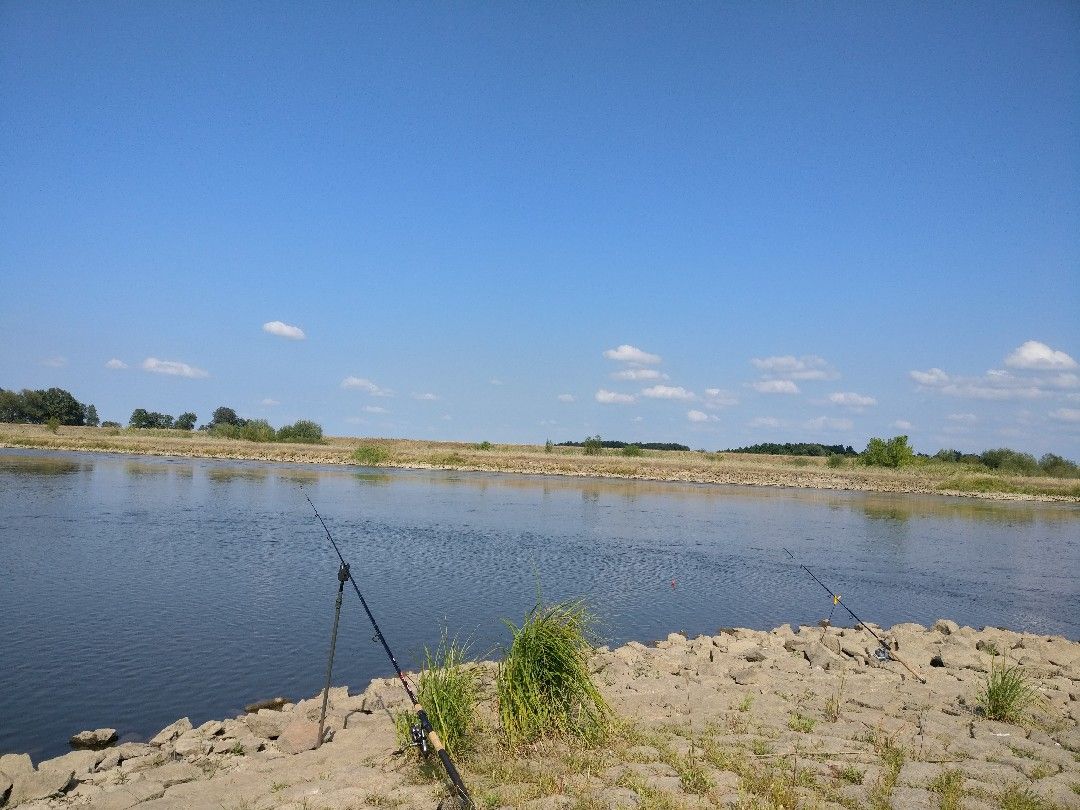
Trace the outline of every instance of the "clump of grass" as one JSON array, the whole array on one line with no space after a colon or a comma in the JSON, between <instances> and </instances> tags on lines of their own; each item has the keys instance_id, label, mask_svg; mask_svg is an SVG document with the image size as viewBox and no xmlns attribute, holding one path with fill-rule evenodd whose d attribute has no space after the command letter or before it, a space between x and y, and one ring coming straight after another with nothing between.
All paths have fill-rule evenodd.
<instances>
[{"instance_id":1,"label":"clump of grass","mask_svg":"<svg viewBox=\"0 0 1080 810\"><path fill-rule=\"evenodd\" d=\"M491 442L485 440L474 445L476 450L490 450L494 447Z\"/></svg>"},{"instance_id":2,"label":"clump of grass","mask_svg":"<svg viewBox=\"0 0 1080 810\"><path fill-rule=\"evenodd\" d=\"M1005 788L998 797L999 807L1003 810L1055 810L1055 806L1027 787L1013 784Z\"/></svg>"},{"instance_id":3,"label":"clump of grass","mask_svg":"<svg viewBox=\"0 0 1080 810\"><path fill-rule=\"evenodd\" d=\"M353 459L362 465L375 466L384 463L389 459L390 455L389 451L384 447L376 445L361 445L353 452Z\"/></svg>"},{"instance_id":4,"label":"clump of grass","mask_svg":"<svg viewBox=\"0 0 1080 810\"><path fill-rule=\"evenodd\" d=\"M848 765L839 772L839 777L843 780L854 785L862 785L865 777L865 771L859 769L853 765Z\"/></svg>"},{"instance_id":5,"label":"clump of grass","mask_svg":"<svg viewBox=\"0 0 1080 810\"><path fill-rule=\"evenodd\" d=\"M476 720L475 710L480 688L475 671L468 666L468 645L459 643L456 639L450 641L444 632L434 653L425 646L423 664L418 680L417 695L428 716L432 726L450 755L456 757L469 753L472 749ZM405 712L394 719L399 742L404 746L412 744L411 728L419 722L417 716L411 712Z\"/></svg>"},{"instance_id":6,"label":"clump of grass","mask_svg":"<svg viewBox=\"0 0 1080 810\"><path fill-rule=\"evenodd\" d=\"M747 693L737 707L740 712L749 712L753 705L754 695Z\"/></svg>"},{"instance_id":7,"label":"clump of grass","mask_svg":"<svg viewBox=\"0 0 1080 810\"><path fill-rule=\"evenodd\" d=\"M638 457L642 456L644 452L642 448L634 443L621 448L621 455L629 457Z\"/></svg>"},{"instance_id":8,"label":"clump of grass","mask_svg":"<svg viewBox=\"0 0 1080 810\"><path fill-rule=\"evenodd\" d=\"M826 700L825 710L827 719L832 722L836 722L840 716L840 712L843 700L843 693L846 679L846 675L842 673L838 683L837 688L834 694Z\"/></svg>"},{"instance_id":9,"label":"clump of grass","mask_svg":"<svg viewBox=\"0 0 1080 810\"><path fill-rule=\"evenodd\" d=\"M500 720L509 742L528 741L551 734L567 734L597 741L607 734L611 711L588 673L587 659L591 646L593 618L583 602L562 602L548 607L538 603L525 617L520 628L505 620L513 638L508 651L499 667L497 682Z\"/></svg>"},{"instance_id":10,"label":"clump of grass","mask_svg":"<svg viewBox=\"0 0 1080 810\"><path fill-rule=\"evenodd\" d=\"M929 784L929 790L940 794L940 810L960 810L964 793L963 789L964 777L963 772L958 769L951 769L943 772Z\"/></svg>"},{"instance_id":11,"label":"clump of grass","mask_svg":"<svg viewBox=\"0 0 1080 810\"><path fill-rule=\"evenodd\" d=\"M810 733L816 724L816 719L797 713L790 716L788 722L788 726L791 730L803 733Z\"/></svg>"},{"instance_id":12,"label":"clump of grass","mask_svg":"<svg viewBox=\"0 0 1080 810\"><path fill-rule=\"evenodd\" d=\"M467 460L464 456L457 452L452 452L443 454L433 454L428 459L428 463L436 467L448 467L450 468L459 467L465 464Z\"/></svg>"},{"instance_id":13,"label":"clump of grass","mask_svg":"<svg viewBox=\"0 0 1080 810\"><path fill-rule=\"evenodd\" d=\"M991 667L983 686L977 696L977 704L988 719L1013 723L1017 722L1026 709L1042 702L1042 698L1035 690L1027 675L1023 672L1018 664L1008 665L1002 655L1000 665L995 664L996 657L991 657Z\"/></svg>"}]
</instances>

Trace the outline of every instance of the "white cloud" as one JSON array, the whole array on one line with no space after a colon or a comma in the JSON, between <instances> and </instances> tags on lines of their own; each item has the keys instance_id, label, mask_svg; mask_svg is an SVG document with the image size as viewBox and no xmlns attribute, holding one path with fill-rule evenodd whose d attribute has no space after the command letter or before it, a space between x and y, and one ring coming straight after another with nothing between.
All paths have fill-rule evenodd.
<instances>
[{"instance_id":1,"label":"white cloud","mask_svg":"<svg viewBox=\"0 0 1080 810\"><path fill-rule=\"evenodd\" d=\"M711 416L699 410L689 410L687 413L687 417L691 422L700 423L710 421L716 421L719 419L715 416Z\"/></svg>"},{"instance_id":2,"label":"white cloud","mask_svg":"<svg viewBox=\"0 0 1080 810\"><path fill-rule=\"evenodd\" d=\"M385 414L390 412L381 406L366 406L362 409L367 413L376 414Z\"/></svg>"},{"instance_id":3,"label":"white cloud","mask_svg":"<svg viewBox=\"0 0 1080 810\"><path fill-rule=\"evenodd\" d=\"M642 390L642 395L650 398L684 400L692 400L696 399L695 394L680 386L673 386L657 385Z\"/></svg>"},{"instance_id":4,"label":"white cloud","mask_svg":"<svg viewBox=\"0 0 1080 810\"><path fill-rule=\"evenodd\" d=\"M891 425L891 427L901 430L912 430L914 426L910 421L899 419L894 421Z\"/></svg>"},{"instance_id":5,"label":"white cloud","mask_svg":"<svg viewBox=\"0 0 1080 810\"><path fill-rule=\"evenodd\" d=\"M945 385L949 382L949 376L942 369L934 367L924 372L923 371L913 370L909 372L909 376L921 386L934 387Z\"/></svg>"},{"instance_id":6,"label":"white cloud","mask_svg":"<svg viewBox=\"0 0 1080 810\"><path fill-rule=\"evenodd\" d=\"M1029 339L1005 358L1005 364L1011 368L1045 370L1064 370L1077 368L1077 362L1065 352L1055 350L1043 343Z\"/></svg>"},{"instance_id":7,"label":"white cloud","mask_svg":"<svg viewBox=\"0 0 1080 810\"><path fill-rule=\"evenodd\" d=\"M836 392L829 395L828 399L832 403L847 407L860 408L876 405L877 402L875 398L858 394L853 392Z\"/></svg>"},{"instance_id":8,"label":"white cloud","mask_svg":"<svg viewBox=\"0 0 1080 810\"><path fill-rule=\"evenodd\" d=\"M428 392L424 392L422 393L415 393L413 396L414 399L421 401L436 401L440 399L436 394Z\"/></svg>"},{"instance_id":9,"label":"white cloud","mask_svg":"<svg viewBox=\"0 0 1080 810\"><path fill-rule=\"evenodd\" d=\"M494 386L503 386L504 382L500 379L496 378L491 378L488 383Z\"/></svg>"},{"instance_id":10,"label":"white cloud","mask_svg":"<svg viewBox=\"0 0 1080 810\"><path fill-rule=\"evenodd\" d=\"M109 369L116 370L127 369L129 365L117 358L113 358L105 363L105 367Z\"/></svg>"},{"instance_id":11,"label":"white cloud","mask_svg":"<svg viewBox=\"0 0 1080 810\"><path fill-rule=\"evenodd\" d=\"M41 360L41 364L48 367L57 368L63 367L67 365L67 360L64 356L54 355L55 356L48 357Z\"/></svg>"},{"instance_id":12,"label":"white cloud","mask_svg":"<svg viewBox=\"0 0 1080 810\"><path fill-rule=\"evenodd\" d=\"M798 386L793 382L789 380L763 380L752 383L752 387L760 393L792 394L796 394L800 393Z\"/></svg>"},{"instance_id":13,"label":"white cloud","mask_svg":"<svg viewBox=\"0 0 1080 810\"><path fill-rule=\"evenodd\" d=\"M263 324L262 329L267 333L294 340L302 340L306 338L304 331L299 326L290 325L280 321L272 321Z\"/></svg>"},{"instance_id":14,"label":"white cloud","mask_svg":"<svg viewBox=\"0 0 1080 810\"><path fill-rule=\"evenodd\" d=\"M260 403L265 406L272 407L280 404L280 402L271 398L264 398Z\"/></svg>"},{"instance_id":15,"label":"white cloud","mask_svg":"<svg viewBox=\"0 0 1080 810\"><path fill-rule=\"evenodd\" d=\"M1073 388L1080 387L1080 374L1068 373L1062 373L1046 379L1042 382L1052 387L1061 388Z\"/></svg>"},{"instance_id":16,"label":"white cloud","mask_svg":"<svg viewBox=\"0 0 1080 810\"><path fill-rule=\"evenodd\" d=\"M972 424L978 421L978 417L972 413L955 413L947 415L946 419L955 423L968 424Z\"/></svg>"},{"instance_id":17,"label":"white cloud","mask_svg":"<svg viewBox=\"0 0 1080 810\"><path fill-rule=\"evenodd\" d=\"M732 406L738 404L738 400L733 394L718 388L709 388L705 390L705 403L706 407L713 408L724 406Z\"/></svg>"},{"instance_id":18,"label":"white cloud","mask_svg":"<svg viewBox=\"0 0 1080 810\"><path fill-rule=\"evenodd\" d=\"M1049 416L1054 419L1060 421L1072 423L1080 423L1080 409L1068 408L1061 408L1049 413Z\"/></svg>"},{"instance_id":19,"label":"white cloud","mask_svg":"<svg viewBox=\"0 0 1080 810\"><path fill-rule=\"evenodd\" d=\"M804 423L804 427L811 430L851 430L854 426L852 420L844 418L839 419L823 416L808 420Z\"/></svg>"},{"instance_id":20,"label":"white cloud","mask_svg":"<svg viewBox=\"0 0 1080 810\"><path fill-rule=\"evenodd\" d=\"M649 365L661 363L661 357L657 355L649 353L631 345L623 344L616 348L607 350L603 352L604 357L608 359L623 362Z\"/></svg>"},{"instance_id":21,"label":"white cloud","mask_svg":"<svg viewBox=\"0 0 1080 810\"><path fill-rule=\"evenodd\" d=\"M663 379L668 379L668 375L662 373L655 369L637 368L632 368L614 372L610 375L613 379L633 381Z\"/></svg>"},{"instance_id":22,"label":"white cloud","mask_svg":"<svg viewBox=\"0 0 1080 810\"><path fill-rule=\"evenodd\" d=\"M635 402L635 396L609 391L601 388L595 393L595 400L600 403L605 404L628 404Z\"/></svg>"},{"instance_id":23,"label":"white cloud","mask_svg":"<svg viewBox=\"0 0 1080 810\"><path fill-rule=\"evenodd\" d=\"M174 376L180 376L188 378L204 378L210 376L206 371L182 362L176 361L160 360L153 357L148 357L141 364L142 369L151 372Z\"/></svg>"},{"instance_id":24,"label":"white cloud","mask_svg":"<svg viewBox=\"0 0 1080 810\"><path fill-rule=\"evenodd\" d=\"M828 362L816 355L809 355L798 358L790 355L761 358L752 358L752 364L766 375L788 379L805 380L816 380L835 379L840 375L829 366Z\"/></svg>"},{"instance_id":25,"label":"white cloud","mask_svg":"<svg viewBox=\"0 0 1080 810\"><path fill-rule=\"evenodd\" d=\"M777 428L785 427L785 423L778 419L773 417L757 417L748 424L752 427Z\"/></svg>"},{"instance_id":26,"label":"white cloud","mask_svg":"<svg viewBox=\"0 0 1080 810\"><path fill-rule=\"evenodd\" d=\"M564 393L557 396L557 401L565 403L572 403L576 401L576 399L574 395L568 393Z\"/></svg>"},{"instance_id":27,"label":"white cloud","mask_svg":"<svg viewBox=\"0 0 1080 810\"><path fill-rule=\"evenodd\" d=\"M348 376L341 382L341 387L347 389L355 389L364 391L373 396L385 397L394 395L391 390L382 388L366 378L361 378L354 376Z\"/></svg>"}]
</instances>

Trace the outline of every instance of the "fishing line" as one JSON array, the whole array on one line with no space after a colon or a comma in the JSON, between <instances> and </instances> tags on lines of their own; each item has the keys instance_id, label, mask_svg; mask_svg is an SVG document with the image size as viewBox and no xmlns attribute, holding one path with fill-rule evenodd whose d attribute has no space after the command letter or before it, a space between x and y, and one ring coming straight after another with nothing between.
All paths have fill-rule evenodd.
<instances>
[{"instance_id":1,"label":"fishing line","mask_svg":"<svg viewBox=\"0 0 1080 810\"><path fill-rule=\"evenodd\" d=\"M426 743L434 749L458 796L468 809L475 807L461 777L444 746L439 736L432 726L426 712L404 674L364 597L325 521L301 484L301 490L323 528L340 561L339 576L347 579L352 585L374 630L373 640L381 643L412 705L412 709L418 717L422 734L413 736L426 754Z\"/></svg>"}]
</instances>

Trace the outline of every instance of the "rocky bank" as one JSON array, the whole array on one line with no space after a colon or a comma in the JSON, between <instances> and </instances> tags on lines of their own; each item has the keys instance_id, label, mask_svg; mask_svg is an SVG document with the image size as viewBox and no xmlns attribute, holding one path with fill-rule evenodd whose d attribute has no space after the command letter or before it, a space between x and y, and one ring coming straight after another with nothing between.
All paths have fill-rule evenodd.
<instances>
[{"instance_id":1,"label":"rocky bank","mask_svg":"<svg viewBox=\"0 0 1080 810\"><path fill-rule=\"evenodd\" d=\"M479 807L688 808L713 807L1080 808L1080 643L992 628L977 630L941 620L931 628L906 623L880 631L894 653L927 681L923 684L896 660L878 661L876 641L866 630L784 626L768 632L731 628L693 639L674 634L656 644L597 649L590 665L619 719L610 739L598 747L560 740L509 751L495 730L494 663L476 664L484 689L480 713L489 730L475 751L458 762ZM437 808L447 794L441 782L423 776L415 749L401 749L392 718L406 707L397 680L379 679L355 696L344 686L331 690L327 742L316 748L320 696L194 727L182 718L148 741L110 744L111 728L88 734L81 744L106 746L76 751L34 766L27 755L0 756L0 806L27 808L89 807L102 810L204 808ZM977 708L977 697L993 661L1018 664L1033 681L1042 700L1016 724L988 721Z\"/></svg>"}]
</instances>

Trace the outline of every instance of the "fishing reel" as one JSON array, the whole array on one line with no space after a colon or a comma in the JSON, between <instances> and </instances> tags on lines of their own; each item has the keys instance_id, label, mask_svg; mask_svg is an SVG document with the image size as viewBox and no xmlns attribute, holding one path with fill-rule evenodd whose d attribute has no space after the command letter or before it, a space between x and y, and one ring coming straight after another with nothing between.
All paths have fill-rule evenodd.
<instances>
[{"instance_id":1,"label":"fishing reel","mask_svg":"<svg viewBox=\"0 0 1080 810\"><path fill-rule=\"evenodd\" d=\"M413 742L412 744L420 749L421 755L426 756L428 753L428 745L427 740L422 728L419 724L414 724L410 726L410 736Z\"/></svg>"}]
</instances>

